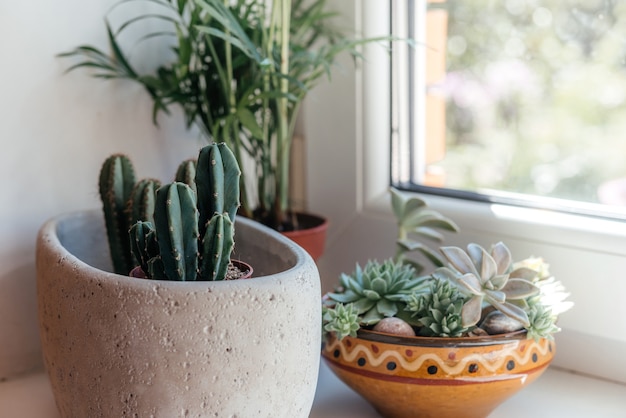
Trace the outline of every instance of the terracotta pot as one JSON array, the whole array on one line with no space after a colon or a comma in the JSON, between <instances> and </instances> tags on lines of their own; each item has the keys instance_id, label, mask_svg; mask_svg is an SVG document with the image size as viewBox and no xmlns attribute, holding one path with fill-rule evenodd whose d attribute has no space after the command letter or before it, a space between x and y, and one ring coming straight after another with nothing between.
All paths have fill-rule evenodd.
<instances>
[{"instance_id":1,"label":"terracotta pot","mask_svg":"<svg viewBox=\"0 0 626 418\"><path fill-rule=\"evenodd\" d=\"M484 418L503 401L533 381L547 368L555 353L555 342L544 339L537 341L526 339L525 333L519 333L477 338L446 338L400 337L361 329L356 338L347 337L339 341L331 335L325 342L321 355L338 377L367 400L386 418Z\"/></svg>"},{"instance_id":2,"label":"terracotta pot","mask_svg":"<svg viewBox=\"0 0 626 418\"><path fill-rule=\"evenodd\" d=\"M234 256L255 265L255 277L249 280L180 282L143 280L111 273L103 222L99 211L60 216L46 223L39 232L37 244L37 290L40 332L44 359L57 405L62 417L183 417L233 416L248 417L308 417L312 404L318 375L320 330L319 275L311 257L283 236L253 221L238 218L236 225L237 248Z\"/></svg>"},{"instance_id":3,"label":"terracotta pot","mask_svg":"<svg viewBox=\"0 0 626 418\"><path fill-rule=\"evenodd\" d=\"M317 215L305 213L296 214L300 228L298 230L283 232L284 235L292 240L305 249L316 262L322 256L325 248L326 233L328 226L328 220Z\"/></svg>"}]
</instances>

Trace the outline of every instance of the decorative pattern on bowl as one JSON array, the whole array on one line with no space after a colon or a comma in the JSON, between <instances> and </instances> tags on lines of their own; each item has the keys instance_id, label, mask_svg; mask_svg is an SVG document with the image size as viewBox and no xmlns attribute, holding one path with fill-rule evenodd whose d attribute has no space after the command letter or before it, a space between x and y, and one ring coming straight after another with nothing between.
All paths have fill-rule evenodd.
<instances>
[{"instance_id":1,"label":"decorative pattern on bowl","mask_svg":"<svg viewBox=\"0 0 626 418\"><path fill-rule=\"evenodd\" d=\"M555 343L544 338L538 341L527 339L525 333L514 333L501 336L469 338L443 338L401 337L364 330L360 330L357 338L347 337L340 341L330 335L322 349L322 356L337 376L371 403L385 417L485 417L499 404L539 376L547 367L553 358L555 350Z\"/></svg>"}]
</instances>

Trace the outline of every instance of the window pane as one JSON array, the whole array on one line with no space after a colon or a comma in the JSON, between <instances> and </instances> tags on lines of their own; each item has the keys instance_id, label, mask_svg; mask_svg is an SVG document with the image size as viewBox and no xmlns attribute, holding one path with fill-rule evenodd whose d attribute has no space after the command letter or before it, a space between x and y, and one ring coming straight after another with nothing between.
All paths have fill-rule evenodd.
<instances>
[{"instance_id":1,"label":"window pane","mask_svg":"<svg viewBox=\"0 0 626 418\"><path fill-rule=\"evenodd\" d=\"M403 102L394 97L396 109L415 103L412 115L425 114L425 129L421 133L415 130L406 141L413 144L413 160L402 172L417 184L495 194L510 192L587 202L626 205L626 2L605 0L448 0L444 2L417 2L408 22L413 28L411 35L429 45L415 54L416 62L422 56L427 64L423 67L407 58L407 64L413 66L407 90L417 95L427 92L423 101ZM396 180L401 178L396 169Z\"/></svg>"}]
</instances>

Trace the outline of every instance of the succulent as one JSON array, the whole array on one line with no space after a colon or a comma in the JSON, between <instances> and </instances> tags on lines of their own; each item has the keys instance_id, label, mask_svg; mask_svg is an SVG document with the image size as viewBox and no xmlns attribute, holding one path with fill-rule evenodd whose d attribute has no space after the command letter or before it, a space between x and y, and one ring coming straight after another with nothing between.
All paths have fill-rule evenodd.
<instances>
[{"instance_id":1,"label":"succulent","mask_svg":"<svg viewBox=\"0 0 626 418\"><path fill-rule=\"evenodd\" d=\"M440 247L440 254L421 243L408 238L409 233L440 241L444 236L437 230L458 231L457 225L442 215L426 208L426 203L419 198L403 196L393 188L391 192L393 210L398 220L399 231L396 256L381 263L369 261L363 269L357 264L353 275L341 274L339 287L332 293L327 293L324 298L323 326L325 331L334 331L338 338L356 333L360 327L407 337L418 335L432 337L448 337L483 336L525 330L528 338L552 338L553 333L559 331L556 322L558 315L571 307L572 303L565 300L569 296L562 284L549 273L548 265L539 258L530 258L514 264L508 248L501 242L496 244L488 251L477 244L469 244L466 251L457 247ZM421 266L405 256L410 250L418 250L438 268L426 276L418 276ZM342 309L340 316L336 309Z\"/></svg>"},{"instance_id":2,"label":"succulent","mask_svg":"<svg viewBox=\"0 0 626 418\"><path fill-rule=\"evenodd\" d=\"M411 312L411 317L417 319L417 325L421 326L419 331L420 335L426 336L445 337L460 337L471 329L462 325L461 314L464 303L466 299L454 284L444 279L434 278L429 284L431 285L424 291L412 293L408 299L406 310Z\"/></svg>"},{"instance_id":3,"label":"succulent","mask_svg":"<svg viewBox=\"0 0 626 418\"><path fill-rule=\"evenodd\" d=\"M432 274L436 277L444 278L458 285L462 292L469 296L469 300L462 306L462 323L465 328L478 324L482 316L483 303L487 303L506 315L520 322L525 327L529 327L530 323L527 313L524 309L527 305L526 299L539 293L539 289L531 281L537 276L537 272L526 267L519 267L513 271L511 253L504 243L500 242L492 247L490 253L477 244L469 244L466 252L457 247L442 247L441 250L451 267L441 267Z\"/></svg>"},{"instance_id":4,"label":"succulent","mask_svg":"<svg viewBox=\"0 0 626 418\"><path fill-rule=\"evenodd\" d=\"M536 340L543 338L553 339L552 334L553 334L561 330L556 324L557 316L552 313L550 309L539 303L531 303L528 313L529 321L530 324L527 328L527 336Z\"/></svg>"},{"instance_id":5,"label":"succulent","mask_svg":"<svg viewBox=\"0 0 626 418\"><path fill-rule=\"evenodd\" d=\"M443 241L443 234L437 230L455 232L459 230L457 225L450 219L436 211L428 208L426 202L416 197L403 194L394 188L390 188L392 208L398 224L398 235L396 243L396 250L395 261L413 265L419 273L424 267L414 260L407 258L407 253L417 251L438 267L442 267L445 261L438 252L420 241L411 238L411 234L439 242Z\"/></svg>"},{"instance_id":6,"label":"succulent","mask_svg":"<svg viewBox=\"0 0 626 418\"><path fill-rule=\"evenodd\" d=\"M358 313L353 304L346 304L338 303L331 307L324 306L322 314L323 320L323 333L334 332L337 338L341 340L346 336L350 336L355 337L358 329L360 328L359 323Z\"/></svg>"},{"instance_id":7,"label":"succulent","mask_svg":"<svg viewBox=\"0 0 626 418\"><path fill-rule=\"evenodd\" d=\"M127 156L120 154L114 154L105 160L101 168L99 178L99 192L102 202L108 240L114 271L119 274L127 274L134 266L133 258L129 247L128 232L130 225L126 211L127 202L135 185L135 174L133 166Z\"/></svg>"},{"instance_id":8,"label":"succulent","mask_svg":"<svg viewBox=\"0 0 626 418\"><path fill-rule=\"evenodd\" d=\"M373 325L383 318L396 316L404 314L405 300L410 294L424 284L424 278L417 277L415 269L411 266L389 260L382 263L371 261L362 269L358 263L352 275L342 274L340 279L341 288L336 292L327 294L332 301L343 303L352 303L359 315L363 315L360 322L367 325Z\"/></svg>"},{"instance_id":9,"label":"succulent","mask_svg":"<svg viewBox=\"0 0 626 418\"><path fill-rule=\"evenodd\" d=\"M198 280L224 280L234 246L234 218L238 206L239 182L239 168L229 148L224 144L212 144L201 149L198 160L196 176L197 194L185 183L176 182L161 187L157 192L154 216L154 225L148 222L138 222L131 229L132 250L144 271L149 278L187 281Z\"/></svg>"}]
</instances>

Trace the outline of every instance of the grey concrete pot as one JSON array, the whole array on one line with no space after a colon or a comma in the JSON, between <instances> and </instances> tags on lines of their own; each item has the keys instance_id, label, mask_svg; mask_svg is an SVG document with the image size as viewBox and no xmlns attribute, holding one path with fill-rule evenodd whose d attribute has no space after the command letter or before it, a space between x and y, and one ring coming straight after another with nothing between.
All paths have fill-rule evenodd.
<instances>
[{"instance_id":1,"label":"grey concrete pot","mask_svg":"<svg viewBox=\"0 0 626 418\"><path fill-rule=\"evenodd\" d=\"M276 232L241 217L237 220L235 257L254 265L253 279L219 282L173 282L136 279L111 273L101 212L89 211L60 216L47 222L40 230L37 243L37 291L41 340L44 359L58 408L63 417L239 417L308 417L312 405L318 374L320 339L320 286L318 269L306 252Z\"/></svg>"}]
</instances>

